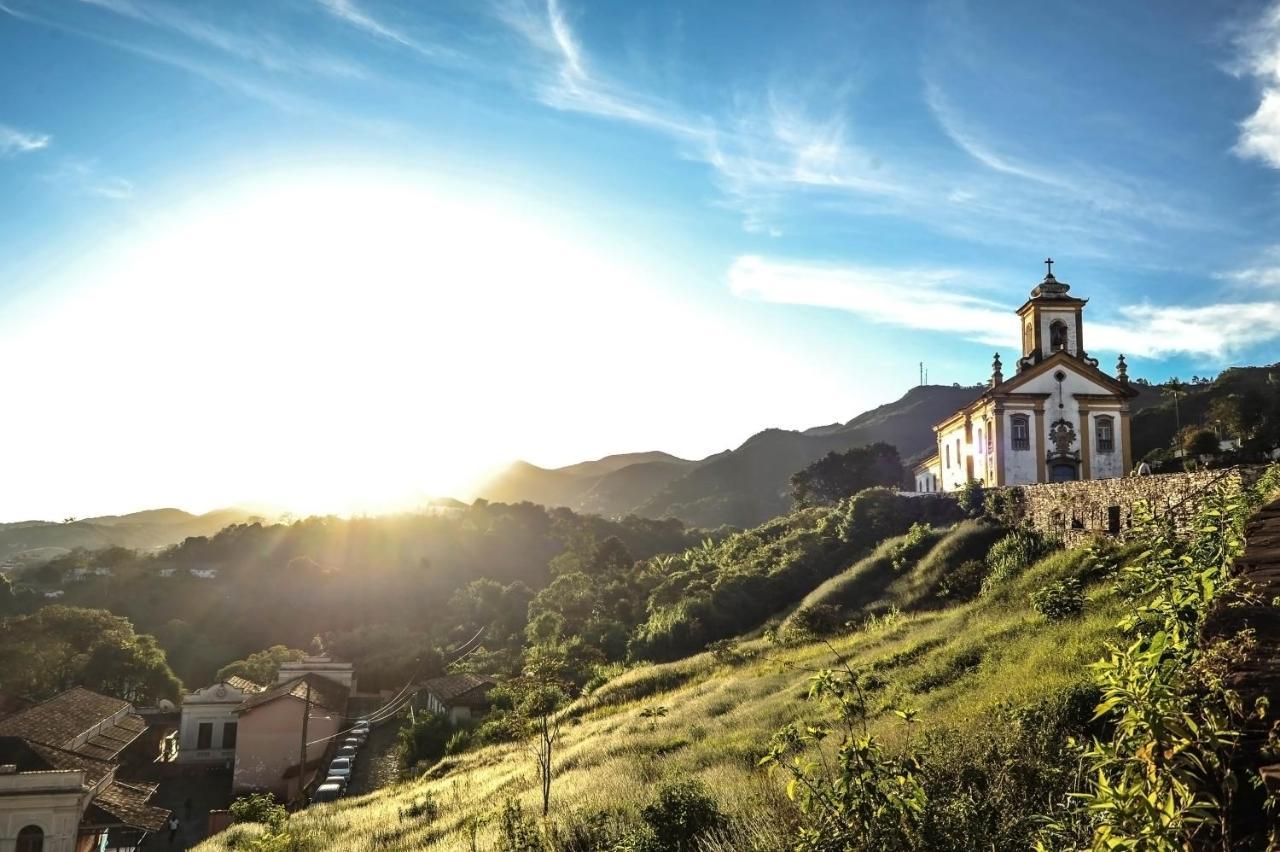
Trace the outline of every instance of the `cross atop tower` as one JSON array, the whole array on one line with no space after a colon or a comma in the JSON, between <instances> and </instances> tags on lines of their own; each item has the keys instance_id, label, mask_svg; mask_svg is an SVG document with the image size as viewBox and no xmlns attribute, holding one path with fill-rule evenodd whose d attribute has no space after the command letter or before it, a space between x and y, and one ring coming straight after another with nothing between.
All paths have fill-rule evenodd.
<instances>
[{"instance_id":1,"label":"cross atop tower","mask_svg":"<svg viewBox=\"0 0 1280 852\"><path fill-rule=\"evenodd\" d=\"M1047 269L1047 277L1052 277L1052 264L1055 262L1050 258L1046 258L1045 262Z\"/></svg>"}]
</instances>

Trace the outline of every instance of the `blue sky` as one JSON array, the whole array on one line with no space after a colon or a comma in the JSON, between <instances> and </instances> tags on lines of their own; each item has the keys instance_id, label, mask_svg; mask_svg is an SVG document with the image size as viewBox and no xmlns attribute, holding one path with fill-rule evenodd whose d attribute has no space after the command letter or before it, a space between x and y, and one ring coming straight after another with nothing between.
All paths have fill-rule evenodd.
<instances>
[{"instance_id":1,"label":"blue sky","mask_svg":"<svg viewBox=\"0 0 1280 852\"><path fill-rule=\"evenodd\" d=\"M196 509L253 498L324 510L374 506L390 494L462 492L480 470L514 456L553 466L608 452L658 448L696 457L734 445L763 426L804 427L847 418L905 392L925 360L933 382L981 382L994 349L1013 355L1016 308L1042 274L1044 256L1089 304L1085 343L1107 368L1123 350L1135 376L1210 374L1232 364L1274 363L1280 324L1280 6L1260 3L891 3L721 4L362 0L180 3L167 0L0 0L0 344L13 416L6 445L23 448L0 517L118 511L170 502Z\"/></svg>"}]
</instances>

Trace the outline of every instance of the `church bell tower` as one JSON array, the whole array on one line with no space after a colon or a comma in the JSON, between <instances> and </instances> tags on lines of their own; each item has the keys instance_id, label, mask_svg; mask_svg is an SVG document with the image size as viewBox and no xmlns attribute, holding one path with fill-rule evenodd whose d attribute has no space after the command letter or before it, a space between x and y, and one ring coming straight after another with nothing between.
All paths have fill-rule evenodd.
<instances>
[{"instance_id":1,"label":"church bell tower","mask_svg":"<svg viewBox=\"0 0 1280 852\"><path fill-rule=\"evenodd\" d=\"M1022 356L1018 362L1018 371L1034 365L1059 351L1096 365L1096 359L1089 359L1083 347L1082 311L1088 300L1069 296L1070 285L1056 279L1052 271L1052 258L1045 260L1047 271L1045 277L1031 292L1030 297L1017 312L1021 322Z\"/></svg>"}]
</instances>

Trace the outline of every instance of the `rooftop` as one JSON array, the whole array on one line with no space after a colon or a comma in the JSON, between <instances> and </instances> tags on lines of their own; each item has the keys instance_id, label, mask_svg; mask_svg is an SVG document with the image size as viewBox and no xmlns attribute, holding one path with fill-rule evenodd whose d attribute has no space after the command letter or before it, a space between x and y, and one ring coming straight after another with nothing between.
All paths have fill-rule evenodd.
<instances>
[{"instance_id":1,"label":"rooftop","mask_svg":"<svg viewBox=\"0 0 1280 852\"><path fill-rule=\"evenodd\" d=\"M261 705L282 698L289 697L299 700L310 700L314 705L338 712L345 712L349 692L347 688L326 677L313 673L309 673L278 684L248 697L237 707L236 712L242 713Z\"/></svg>"},{"instance_id":2,"label":"rooftop","mask_svg":"<svg viewBox=\"0 0 1280 852\"><path fill-rule=\"evenodd\" d=\"M495 681L489 677L472 673L460 673L436 678L426 681L423 686L442 702L448 704L483 687L496 685Z\"/></svg>"},{"instance_id":3,"label":"rooftop","mask_svg":"<svg viewBox=\"0 0 1280 852\"><path fill-rule=\"evenodd\" d=\"M102 695L81 687L74 687L46 701L0 720L0 737L20 737L32 742L63 749L72 749L93 758L107 760L115 757L145 730L146 723L135 714L125 712L132 708L128 702ZM109 722L84 743L76 744L76 739Z\"/></svg>"}]
</instances>

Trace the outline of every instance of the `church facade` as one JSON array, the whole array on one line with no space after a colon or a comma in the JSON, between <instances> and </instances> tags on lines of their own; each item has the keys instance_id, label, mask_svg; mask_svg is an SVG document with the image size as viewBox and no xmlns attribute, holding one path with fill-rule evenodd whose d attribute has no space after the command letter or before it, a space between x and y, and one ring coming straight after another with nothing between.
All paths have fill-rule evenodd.
<instances>
[{"instance_id":1,"label":"church facade","mask_svg":"<svg viewBox=\"0 0 1280 852\"><path fill-rule=\"evenodd\" d=\"M1051 259L1047 274L1018 311L1022 350L1012 377L1005 379L1000 355L996 353L988 388L973 402L934 426L938 452L914 468L916 491L954 491L972 479L988 487L1120 477L1132 469L1129 400L1138 393L1130 386L1123 354L1119 358L1114 377L1100 370L1097 359L1089 357L1084 347L1083 311L1088 300L1070 296L1070 285L1053 277Z\"/></svg>"}]
</instances>

